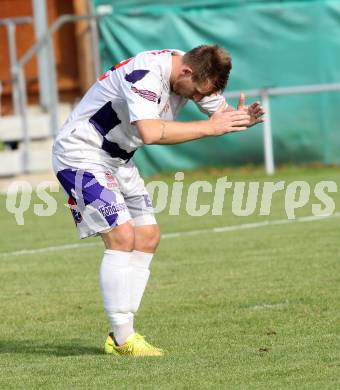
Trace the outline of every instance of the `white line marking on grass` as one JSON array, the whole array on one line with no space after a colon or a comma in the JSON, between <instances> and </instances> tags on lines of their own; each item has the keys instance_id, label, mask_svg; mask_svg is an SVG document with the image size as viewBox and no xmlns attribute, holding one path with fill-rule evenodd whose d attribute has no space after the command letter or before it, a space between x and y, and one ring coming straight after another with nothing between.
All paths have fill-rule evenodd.
<instances>
[{"instance_id":1,"label":"white line marking on grass","mask_svg":"<svg viewBox=\"0 0 340 390\"><path fill-rule=\"evenodd\" d=\"M180 232L166 233L162 235L162 239L172 238L210 233L217 233L232 232L241 230L252 229L269 226L276 225L290 224L296 222L303 222L318 221L336 217L340 217L340 212L325 216L314 216L302 217L290 220L286 219L274 220L267 220L262 222L258 222L235 225L205 229L200 229ZM50 252L54 252L73 249L93 247L99 245L99 242L93 242L91 243L85 243L81 244L79 243L54 246L32 249L25 249L17 251L0 253L0 257L20 256Z\"/></svg>"},{"instance_id":2,"label":"white line marking on grass","mask_svg":"<svg viewBox=\"0 0 340 390\"><path fill-rule=\"evenodd\" d=\"M204 233L217 233L230 232L269 226L273 225L277 225L288 224L296 222L306 222L320 220L337 217L340 217L340 213L335 213L328 216L311 216L298 218L290 220L286 219L276 220L268 220L261 222L242 224L229 226L219 227L207 229L202 229L180 232L170 233L162 235L162 238L172 238L184 236L189 236L196 235Z\"/></svg>"},{"instance_id":3,"label":"white line marking on grass","mask_svg":"<svg viewBox=\"0 0 340 390\"><path fill-rule=\"evenodd\" d=\"M70 244L55 246L46 247L33 249L25 249L17 251L0 253L1 258L2 257L11 256L17 256L34 254L59 251L63 250L74 249L76 249L86 247L90 247L98 245L97 241L96 243L88 243L80 244L78 243L74 244Z\"/></svg>"}]
</instances>

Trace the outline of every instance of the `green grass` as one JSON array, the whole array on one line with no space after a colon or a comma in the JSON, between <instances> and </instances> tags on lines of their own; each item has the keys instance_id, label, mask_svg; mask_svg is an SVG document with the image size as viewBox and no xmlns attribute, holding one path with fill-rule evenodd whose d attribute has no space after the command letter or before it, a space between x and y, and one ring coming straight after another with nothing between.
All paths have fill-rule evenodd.
<instances>
[{"instance_id":1,"label":"green grass","mask_svg":"<svg viewBox=\"0 0 340 390\"><path fill-rule=\"evenodd\" d=\"M340 279L339 218L335 217L317 221L298 222L216 234L210 233L164 239L153 261L151 278L140 310L136 318L136 329L147 336L149 341L165 348L169 353L163 358L120 359L102 355L102 347L109 328L102 306L98 283L98 270L102 255L102 246L99 239L84 240L98 244L73 249L20 256L0 255L0 389L37 388L60 389L129 389L133 388L158 389L331 389L340 388ZM13 216L5 210L3 196L0 210L1 226L0 249L1 253L79 242L61 192L57 196L59 207L56 216L43 218L34 215L32 205L25 215L25 226L17 226ZM166 211L158 216L163 233L192 230L286 218L282 193L274 194L272 215L263 218L257 213L248 217L232 216L230 197L226 197L225 210L222 216L189 217L182 206L180 216L169 216ZM288 168L281 169L273 178L267 178L260 169L211 170L186 173L186 186L195 180L206 180L215 183L217 177L228 175L231 181L284 181L304 180L313 185L320 180L332 180L339 183L339 170L335 168ZM297 212L297 216L311 215L312 200ZM199 197L201 203L210 203L211 193ZM336 211L340 212L340 195L335 192ZM173 175L161 177L171 183Z\"/></svg>"}]
</instances>

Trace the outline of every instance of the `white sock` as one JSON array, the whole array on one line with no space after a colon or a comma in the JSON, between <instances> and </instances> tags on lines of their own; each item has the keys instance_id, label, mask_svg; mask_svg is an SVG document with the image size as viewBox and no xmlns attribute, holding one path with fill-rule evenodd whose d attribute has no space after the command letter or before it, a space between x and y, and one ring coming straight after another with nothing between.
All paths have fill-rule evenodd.
<instances>
[{"instance_id":1,"label":"white sock","mask_svg":"<svg viewBox=\"0 0 340 390\"><path fill-rule=\"evenodd\" d=\"M129 312L130 313L112 313L110 316L111 323L113 335L114 335L114 340L117 345L122 345L129 336L134 333L133 320L133 313Z\"/></svg>"},{"instance_id":2,"label":"white sock","mask_svg":"<svg viewBox=\"0 0 340 390\"><path fill-rule=\"evenodd\" d=\"M104 255L100 269L100 285L103 298L104 307L107 314L112 325L113 326L119 323L129 322L130 317L128 314L130 311L130 293L131 289L130 282L130 269L131 271L130 262L131 252L127 252L108 249L104 251ZM126 317L127 321L115 317L113 316L118 313Z\"/></svg>"},{"instance_id":3,"label":"white sock","mask_svg":"<svg viewBox=\"0 0 340 390\"><path fill-rule=\"evenodd\" d=\"M150 273L149 268L153 255L153 253L139 252L141 251L134 250L131 255L130 260L131 271L130 280L130 286L131 312L136 313L140 305L143 295L145 289L147 284Z\"/></svg>"},{"instance_id":4,"label":"white sock","mask_svg":"<svg viewBox=\"0 0 340 390\"><path fill-rule=\"evenodd\" d=\"M138 251L128 252L112 250L104 250L104 255L100 270L100 285L103 297L104 307L110 321L115 340L118 345L122 345L129 336L134 333L134 314L138 310L150 273L149 268L153 255L152 253L147 253Z\"/></svg>"}]
</instances>

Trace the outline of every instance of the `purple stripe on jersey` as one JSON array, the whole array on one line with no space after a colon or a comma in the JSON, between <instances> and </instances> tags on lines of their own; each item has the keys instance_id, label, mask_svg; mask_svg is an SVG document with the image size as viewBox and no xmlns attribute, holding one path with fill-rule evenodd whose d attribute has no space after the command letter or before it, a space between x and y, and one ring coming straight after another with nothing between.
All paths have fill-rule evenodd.
<instances>
[{"instance_id":1,"label":"purple stripe on jersey","mask_svg":"<svg viewBox=\"0 0 340 390\"><path fill-rule=\"evenodd\" d=\"M128 161L134 155L134 151L130 153L120 148L118 144L110 141L105 138L105 136L108 132L121 123L121 121L115 111L112 107L111 102L107 102L104 106L97 111L89 120L90 123L94 125L97 130L103 137L102 149L108 153L109 153L112 158L118 157Z\"/></svg>"},{"instance_id":2,"label":"purple stripe on jersey","mask_svg":"<svg viewBox=\"0 0 340 390\"><path fill-rule=\"evenodd\" d=\"M140 80L144 78L146 74L150 72L149 70L145 70L139 69L141 70L135 70L130 73L125 75L125 79L133 84Z\"/></svg>"},{"instance_id":3,"label":"purple stripe on jersey","mask_svg":"<svg viewBox=\"0 0 340 390\"><path fill-rule=\"evenodd\" d=\"M89 120L90 123L94 125L94 126L101 135L104 136L113 128L121 123L121 121L118 117L117 113L112 108L111 102L108 102L98 110Z\"/></svg>"},{"instance_id":4,"label":"purple stripe on jersey","mask_svg":"<svg viewBox=\"0 0 340 390\"><path fill-rule=\"evenodd\" d=\"M102 149L109 153L111 157L115 158L117 157L121 158L125 160L130 160L135 152L136 151L128 152L123 149L121 149L117 143L109 141L104 136L102 147Z\"/></svg>"},{"instance_id":5,"label":"purple stripe on jersey","mask_svg":"<svg viewBox=\"0 0 340 390\"><path fill-rule=\"evenodd\" d=\"M65 169L57 172L57 178L69 196L74 202L79 204L82 198L84 206L90 205L89 204L100 211L110 226L114 225L118 217L118 213L103 213L102 210L109 206L114 209L116 203L116 197L114 192L106 188L100 184L92 173L86 171L69 169Z\"/></svg>"}]
</instances>

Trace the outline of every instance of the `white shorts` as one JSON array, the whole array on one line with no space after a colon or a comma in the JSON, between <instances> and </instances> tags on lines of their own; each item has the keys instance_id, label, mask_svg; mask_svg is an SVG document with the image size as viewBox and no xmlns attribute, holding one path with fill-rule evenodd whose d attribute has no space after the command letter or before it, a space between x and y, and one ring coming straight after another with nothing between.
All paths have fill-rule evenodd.
<instances>
[{"instance_id":1,"label":"white shorts","mask_svg":"<svg viewBox=\"0 0 340 390\"><path fill-rule=\"evenodd\" d=\"M138 170L131 161L118 167L108 167L97 164L90 164L84 169L83 165L70 162L65 163L65 159L60 160L57 156L53 156L53 166L57 177L63 188L68 199L68 203L78 231L80 239L106 232L117 226L129 221L136 226L156 224L154 213L150 198Z\"/></svg>"}]
</instances>

